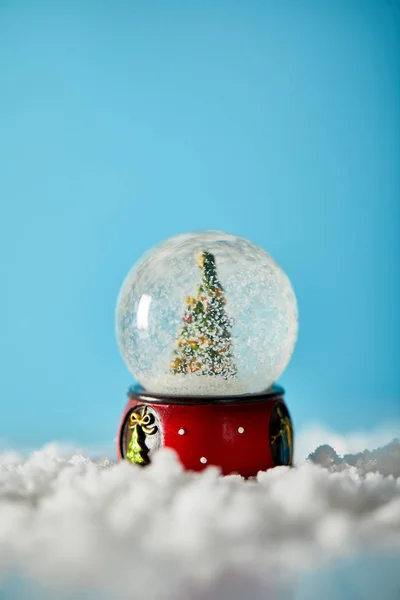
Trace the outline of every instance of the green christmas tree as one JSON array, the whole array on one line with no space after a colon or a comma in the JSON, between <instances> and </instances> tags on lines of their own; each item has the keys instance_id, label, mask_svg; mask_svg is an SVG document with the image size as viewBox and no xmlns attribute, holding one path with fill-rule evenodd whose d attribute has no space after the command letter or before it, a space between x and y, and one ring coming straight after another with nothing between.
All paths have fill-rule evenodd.
<instances>
[{"instance_id":1,"label":"green christmas tree","mask_svg":"<svg viewBox=\"0 0 400 600\"><path fill-rule=\"evenodd\" d=\"M130 420L129 427L132 431L131 439L127 451L126 458L135 464L146 465L150 462L148 455L149 449L146 444L146 435L153 435L158 431L156 426L151 426L154 422L154 415L147 413L147 407L145 407L139 412L133 412L130 416Z\"/></svg>"},{"instance_id":2,"label":"green christmas tree","mask_svg":"<svg viewBox=\"0 0 400 600\"><path fill-rule=\"evenodd\" d=\"M204 249L197 257L197 264L201 272L201 282L198 288L197 297L186 297L186 308L183 318L183 325L180 329L177 336L177 347L174 351L174 357L170 364L171 373L176 374L196 373L200 375L219 375L226 379L234 377L237 372L233 359L231 344L231 330L232 324L225 311L226 301L223 288L218 278L214 255Z\"/></svg>"},{"instance_id":3,"label":"green christmas tree","mask_svg":"<svg viewBox=\"0 0 400 600\"><path fill-rule=\"evenodd\" d=\"M131 440L129 444L127 453L126 458L135 464L147 465L149 461L148 454L149 450L146 445L145 441L146 437L142 429L138 424L133 428Z\"/></svg>"}]
</instances>

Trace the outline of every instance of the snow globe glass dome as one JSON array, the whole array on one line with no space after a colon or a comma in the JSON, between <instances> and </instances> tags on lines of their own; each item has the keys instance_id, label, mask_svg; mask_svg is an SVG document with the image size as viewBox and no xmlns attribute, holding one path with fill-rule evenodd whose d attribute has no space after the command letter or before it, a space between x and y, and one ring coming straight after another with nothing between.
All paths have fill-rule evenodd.
<instances>
[{"instance_id":1,"label":"snow globe glass dome","mask_svg":"<svg viewBox=\"0 0 400 600\"><path fill-rule=\"evenodd\" d=\"M298 314L296 298L290 280L273 258L262 248L244 238L217 231L204 231L178 235L160 243L145 254L133 267L124 281L118 299L116 311L116 332L120 351L131 373L147 392L167 396L229 396L264 393L277 380L288 364L296 342L298 327Z\"/></svg>"}]
</instances>

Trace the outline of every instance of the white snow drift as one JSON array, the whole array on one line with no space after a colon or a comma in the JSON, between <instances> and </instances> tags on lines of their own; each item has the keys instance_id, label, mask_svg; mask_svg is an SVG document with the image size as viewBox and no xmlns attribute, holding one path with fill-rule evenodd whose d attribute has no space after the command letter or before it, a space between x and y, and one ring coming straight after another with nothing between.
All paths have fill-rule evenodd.
<instances>
[{"instance_id":1,"label":"white snow drift","mask_svg":"<svg viewBox=\"0 0 400 600\"><path fill-rule=\"evenodd\" d=\"M400 442L396 440L379 451L341 458L328 446L318 449L306 463L292 469L283 467L259 474L256 480L244 481L240 476L220 477L218 469L211 467L201 474L184 473L174 454L166 450L159 452L150 466L144 469L125 463L116 465L109 461L95 462L79 454L65 460L53 445L24 459L9 453L0 456L0 577L7 581L11 576L42 583L40 598L82 598L81 591L86 590L84 598L147 599L260 599L295 598L299 573L322 566L338 556L351 555L367 547L375 551L400 552L400 457Z\"/></svg>"}]
</instances>

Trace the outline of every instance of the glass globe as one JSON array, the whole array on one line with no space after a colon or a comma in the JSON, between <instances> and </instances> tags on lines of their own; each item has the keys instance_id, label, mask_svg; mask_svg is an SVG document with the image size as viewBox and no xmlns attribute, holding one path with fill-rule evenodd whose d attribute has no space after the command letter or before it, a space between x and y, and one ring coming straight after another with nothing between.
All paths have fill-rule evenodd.
<instances>
[{"instance_id":1,"label":"glass globe","mask_svg":"<svg viewBox=\"0 0 400 600\"><path fill-rule=\"evenodd\" d=\"M118 344L122 355L131 373L148 392L165 395L196 396L228 396L265 392L281 374L290 360L297 337L298 317L296 298L289 279L272 257L260 247L244 238L217 231L204 231L178 235L159 244L149 251L133 266L122 286L116 307L116 328Z\"/></svg>"}]
</instances>

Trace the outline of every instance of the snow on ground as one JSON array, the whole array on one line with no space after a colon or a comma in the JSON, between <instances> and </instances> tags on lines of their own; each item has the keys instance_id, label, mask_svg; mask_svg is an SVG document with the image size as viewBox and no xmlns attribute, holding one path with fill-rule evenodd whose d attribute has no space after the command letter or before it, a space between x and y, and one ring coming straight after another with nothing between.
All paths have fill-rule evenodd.
<instances>
[{"instance_id":1,"label":"snow on ground","mask_svg":"<svg viewBox=\"0 0 400 600\"><path fill-rule=\"evenodd\" d=\"M400 421L393 420L385 423L382 423L372 430L366 430L354 431L344 435L336 432L319 423L310 424L299 431L299 434L295 429L295 456L297 464L303 462L308 456L312 452L318 447L322 445L329 445L334 448L338 455L346 455L355 454L366 449L375 449L383 446L393 439L400 437Z\"/></svg>"},{"instance_id":2,"label":"snow on ground","mask_svg":"<svg viewBox=\"0 0 400 600\"><path fill-rule=\"evenodd\" d=\"M118 464L105 460L95 461L80 453L67 458L61 449L51 445L24 458L14 453L0 454L0 579L6 587L12 580L25 581L30 591L19 598L57 598L213 600L289 600L299 597L298 588L306 573L320 571L339 559L352 559L366 549L376 556L400 556L400 441L394 441L378 450L340 457L330 445L317 448L305 462L292 469L284 467L260 473L255 480L245 481L239 476L221 477L217 468L210 467L200 474L184 473L173 452L165 450L159 452L150 466L144 469L125 463ZM391 589L400 589L400 576L396 568L394 583ZM389 599L382 590L371 598Z\"/></svg>"}]
</instances>

